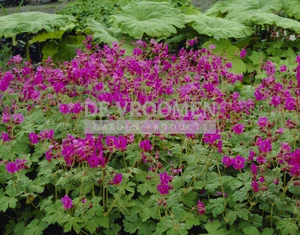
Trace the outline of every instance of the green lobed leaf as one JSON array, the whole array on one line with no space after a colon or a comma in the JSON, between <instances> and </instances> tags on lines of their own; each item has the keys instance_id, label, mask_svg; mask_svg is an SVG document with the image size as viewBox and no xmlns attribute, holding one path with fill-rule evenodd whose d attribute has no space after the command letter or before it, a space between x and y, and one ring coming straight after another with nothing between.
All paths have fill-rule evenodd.
<instances>
[{"instance_id":1,"label":"green lobed leaf","mask_svg":"<svg viewBox=\"0 0 300 235\"><path fill-rule=\"evenodd\" d=\"M214 7L214 11L211 11L207 13L212 14L219 11L225 14L227 14L224 18L234 20L243 23L249 21L252 15L256 14L271 13L281 10L283 4L281 0L230 0L226 0Z\"/></svg>"},{"instance_id":2,"label":"green lobed leaf","mask_svg":"<svg viewBox=\"0 0 300 235\"><path fill-rule=\"evenodd\" d=\"M294 17L299 20L300 20L300 1L298 0L290 0L288 1L283 1L284 3L283 8L285 13L290 17Z\"/></svg>"},{"instance_id":3,"label":"green lobed leaf","mask_svg":"<svg viewBox=\"0 0 300 235\"><path fill-rule=\"evenodd\" d=\"M118 235L120 234L121 226L117 224L111 224L109 229L105 229L104 232L106 235Z\"/></svg>"},{"instance_id":4,"label":"green lobed leaf","mask_svg":"<svg viewBox=\"0 0 300 235\"><path fill-rule=\"evenodd\" d=\"M23 12L21 13L16 13L5 16L0 16L0 37L3 36L6 38L14 36L21 33L36 33L44 29L46 32L53 32L57 28L65 26L71 22L75 22L75 18L71 16L63 15L50 14L39 12Z\"/></svg>"},{"instance_id":5,"label":"green lobed leaf","mask_svg":"<svg viewBox=\"0 0 300 235\"><path fill-rule=\"evenodd\" d=\"M244 230L242 231L247 235L260 235L259 231L256 227L252 226L251 226L247 228L242 229Z\"/></svg>"},{"instance_id":6,"label":"green lobed leaf","mask_svg":"<svg viewBox=\"0 0 300 235\"><path fill-rule=\"evenodd\" d=\"M224 199L222 198L219 198L215 199L210 199L207 205L206 204L206 209L209 211L211 211L214 217L221 214L221 213L225 211L224 203Z\"/></svg>"},{"instance_id":7,"label":"green lobed leaf","mask_svg":"<svg viewBox=\"0 0 300 235\"><path fill-rule=\"evenodd\" d=\"M114 30L108 28L103 24L94 20L95 19L88 19L87 24L88 29L90 29L93 34L93 40L100 43L105 42L103 43L111 44L114 42L119 42L119 39L116 38L115 35L117 32L113 31Z\"/></svg>"},{"instance_id":8,"label":"green lobed leaf","mask_svg":"<svg viewBox=\"0 0 300 235\"><path fill-rule=\"evenodd\" d=\"M25 227L26 227L24 222L23 221L18 223L15 225L14 231L13 229L14 234L19 235L23 235L24 233Z\"/></svg>"},{"instance_id":9,"label":"green lobed leaf","mask_svg":"<svg viewBox=\"0 0 300 235\"><path fill-rule=\"evenodd\" d=\"M76 50L80 48L85 37L81 35L77 36L68 36L58 42L51 40L45 44L45 45L42 50L43 58L43 60L47 60L49 56L52 57L53 60L58 61L68 61L72 59L76 54Z\"/></svg>"},{"instance_id":10,"label":"green lobed leaf","mask_svg":"<svg viewBox=\"0 0 300 235\"><path fill-rule=\"evenodd\" d=\"M142 38L144 34L153 37L165 37L169 36L173 33L177 32L176 28L184 28L184 19L179 10L174 8L170 3L164 2L151 2L145 1L137 2L133 1L124 7L118 12L111 16L111 21L116 28L120 29L122 33L125 33L137 39Z\"/></svg>"},{"instance_id":11,"label":"green lobed leaf","mask_svg":"<svg viewBox=\"0 0 300 235\"><path fill-rule=\"evenodd\" d=\"M37 220L39 219L35 219L29 223L30 224L26 226L24 233L24 235L42 235L44 230L49 226L43 221Z\"/></svg>"},{"instance_id":12,"label":"green lobed leaf","mask_svg":"<svg viewBox=\"0 0 300 235\"><path fill-rule=\"evenodd\" d=\"M139 209L139 214L142 220L142 222L145 222L151 218L157 219L159 218L158 209L157 203L156 200L150 197L150 198L146 196L141 196L139 197L140 201L137 205Z\"/></svg>"},{"instance_id":13,"label":"green lobed leaf","mask_svg":"<svg viewBox=\"0 0 300 235\"><path fill-rule=\"evenodd\" d=\"M63 227L65 232L68 232L72 230L73 229L78 235L80 231L84 226L86 221L81 217L72 217L72 216L68 214L59 222L62 222L64 224Z\"/></svg>"},{"instance_id":14,"label":"green lobed leaf","mask_svg":"<svg viewBox=\"0 0 300 235\"><path fill-rule=\"evenodd\" d=\"M292 218L284 218L278 222L276 226L278 230L279 229L280 230L282 235L294 235L298 234L297 232L299 229L297 225L290 219Z\"/></svg>"},{"instance_id":15,"label":"green lobed leaf","mask_svg":"<svg viewBox=\"0 0 300 235\"><path fill-rule=\"evenodd\" d=\"M299 34L300 34L300 22L290 19L282 17L279 16L271 13L256 13L258 14L254 14L248 19L250 19L258 25L271 25L283 28L284 29L289 29Z\"/></svg>"},{"instance_id":16,"label":"green lobed leaf","mask_svg":"<svg viewBox=\"0 0 300 235\"><path fill-rule=\"evenodd\" d=\"M142 220L136 215L138 214L130 214L132 215L127 215L123 221L125 231L131 234L134 234L137 230L138 232L138 234L144 235L151 234L152 230L153 232L155 228L155 224L150 220L149 220L146 222L142 222Z\"/></svg>"},{"instance_id":17,"label":"green lobed leaf","mask_svg":"<svg viewBox=\"0 0 300 235\"><path fill-rule=\"evenodd\" d=\"M212 37L216 39L239 38L243 38L243 37L251 35L253 33L253 29L243 24L236 21L220 18L213 17L211 16L207 16L203 14L196 14L198 15L193 15L187 16L191 23L191 25L199 34L203 34Z\"/></svg>"},{"instance_id":18,"label":"green lobed leaf","mask_svg":"<svg viewBox=\"0 0 300 235\"><path fill-rule=\"evenodd\" d=\"M205 229L207 230L209 235L227 235L228 233L225 229L221 228L221 224L219 220L214 220L213 222L209 222L205 225Z\"/></svg>"},{"instance_id":19,"label":"green lobed leaf","mask_svg":"<svg viewBox=\"0 0 300 235\"><path fill-rule=\"evenodd\" d=\"M274 233L274 229L270 228L265 228L261 234L262 235L273 235Z\"/></svg>"},{"instance_id":20,"label":"green lobed leaf","mask_svg":"<svg viewBox=\"0 0 300 235\"><path fill-rule=\"evenodd\" d=\"M198 196L199 195L195 192L191 191L187 193L184 193L184 190L182 190L182 196L181 200L186 206L191 207L196 204L195 203L195 202Z\"/></svg>"},{"instance_id":21,"label":"green lobed leaf","mask_svg":"<svg viewBox=\"0 0 300 235\"><path fill-rule=\"evenodd\" d=\"M38 42L43 42L50 39L60 39L63 35L66 32L62 30L56 30L58 31L51 32L47 32L39 34L33 37L29 42L31 44Z\"/></svg>"}]
</instances>

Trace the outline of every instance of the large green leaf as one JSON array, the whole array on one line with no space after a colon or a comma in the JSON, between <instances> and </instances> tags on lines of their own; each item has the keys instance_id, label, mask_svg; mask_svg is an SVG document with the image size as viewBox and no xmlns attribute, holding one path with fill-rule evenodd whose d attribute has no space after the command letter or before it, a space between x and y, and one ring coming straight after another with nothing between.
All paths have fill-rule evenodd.
<instances>
[{"instance_id":1,"label":"large green leaf","mask_svg":"<svg viewBox=\"0 0 300 235\"><path fill-rule=\"evenodd\" d=\"M179 10L174 8L170 3L164 2L146 2L148 1L134 2L134 1L124 7L117 13L113 15L111 21L115 27L120 28L121 32L128 34L136 39L140 39L145 34L152 37L165 37L177 32L175 28L183 28L185 24L184 23L184 19Z\"/></svg>"},{"instance_id":2,"label":"large green leaf","mask_svg":"<svg viewBox=\"0 0 300 235\"><path fill-rule=\"evenodd\" d=\"M62 27L58 30L53 31L55 32L46 32L40 33L32 38L29 42L31 44L35 43L36 42L42 42L46 41L50 39L61 39L63 35L66 31L71 30L75 27L75 24L73 23L71 23L67 25L63 27Z\"/></svg>"},{"instance_id":3,"label":"large green leaf","mask_svg":"<svg viewBox=\"0 0 300 235\"><path fill-rule=\"evenodd\" d=\"M85 38L84 36L67 36L67 37L63 39L58 42L52 40L46 43L42 50L43 56L43 60L47 60L50 55L54 61L61 61L59 62L65 61L69 61L75 57L76 53L76 49L79 49L82 45L82 43Z\"/></svg>"},{"instance_id":4,"label":"large green leaf","mask_svg":"<svg viewBox=\"0 0 300 235\"><path fill-rule=\"evenodd\" d=\"M290 17L294 17L299 20L300 20L300 1L298 0L292 0L286 1L282 0L284 1L284 4L283 8L285 13Z\"/></svg>"},{"instance_id":5,"label":"large green leaf","mask_svg":"<svg viewBox=\"0 0 300 235\"><path fill-rule=\"evenodd\" d=\"M115 36L116 32L113 31L109 29L103 24L99 22L97 22L93 19L88 19L87 25L88 29L90 29L93 34L93 40L94 40L101 43L103 42L109 44L113 43L114 42L119 42L119 41Z\"/></svg>"},{"instance_id":6,"label":"large green leaf","mask_svg":"<svg viewBox=\"0 0 300 235\"><path fill-rule=\"evenodd\" d=\"M228 0L220 2L205 13L211 15L215 15L219 12L227 14L225 18L235 20L241 22L247 22L251 17L251 16L255 14L270 13L281 10L283 4L281 0Z\"/></svg>"},{"instance_id":7,"label":"large green leaf","mask_svg":"<svg viewBox=\"0 0 300 235\"><path fill-rule=\"evenodd\" d=\"M23 13L17 13L5 16L0 17L0 37L4 36L5 38L12 37L18 34L23 33L36 33L42 30L44 30L48 32L52 32L56 29L67 25L70 23L75 21L74 17L70 16L62 15L50 14L39 12L27 12Z\"/></svg>"},{"instance_id":8,"label":"large green leaf","mask_svg":"<svg viewBox=\"0 0 300 235\"><path fill-rule=\"evenodd\" d=\"M300 22L290 19L282 17L279 16L274 14L268 13L257 13L259 14L255 14L249 18L257 24L260 25L268 24L266 25L275 25L282 28L287 29L289 29L295 31L296 33L300 33Z\"/></svg>"},{"instance_id":9,"label":"large green leaf","mask_svg":"<svg viewBox=\"0 0 300 235\"><path fill-rule=\"evenodd\" d=\"M122 48L126 50L125 55L131 55L133 50L135 47L131 42L135 39L131 37L123 34L124 33L119 32L107 27L101 23L97 22L93 19L89 19L87 23L87 27L88 27L86 32L92 32L93 34L93 42L100 43L105 43L110 45L114 42L122 43Z\"/></svg>"},{"instance_id":10,"label":"large green leaf","mask_svg":"<svg viewBox=\"0 0 300 235\"><path fill-rule=\"evenodd\" d=\"M234 37L232 38L242 38L246 36L251 35L253 31L250 27L244 25L244 24L234 21L226 19L213 17L204 15L205 14L199 14L195 15L190 15L185 17L190 20L192 22L192 26L198 33L207 35L215 38L217 39Z\"/></svg>"}]
</instances>

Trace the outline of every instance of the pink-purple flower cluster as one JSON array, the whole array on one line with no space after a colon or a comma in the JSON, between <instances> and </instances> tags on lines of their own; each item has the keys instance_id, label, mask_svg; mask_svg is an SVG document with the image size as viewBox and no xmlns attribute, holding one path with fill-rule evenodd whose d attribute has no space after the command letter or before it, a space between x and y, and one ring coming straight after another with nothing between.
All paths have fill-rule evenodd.
<instances>
[{"instance_id":1,"label":"pink-purple flower cluster","mask_svg":"<svg viewBox=\"0 0 300 235\"><path fill-rule=\"evenodd\" d=\"M18 171L23 169L26 168L25 162L26 164L27 160L23 159L15 159L17 160L6 163L6 168L7 172L12 174L17 172Z\"/></svg>"},{"instance_id":2,"label":"pink-purple flower cluster","mask_svg":"<svg viewBox=\"0 0 300 235\"><path fill-rule=\"evenodd\" d=\"M71 198L67 195L65 195L61 200L63 204L63 207L65 210L70 209L73 207L73 202Z\"/></svg>"},{"instance_id":3,"label":"pink-purple flower cluster","mask_svg":"<svg viewBox=\"0 0 300 235\"><path fill-rule=\"evenodd\" d=\"M158 190L160 194L165 195L169 194L169 190L174 188L172 187L174 186L170 185L170 184L172 180L171 176L168 175L167 172L164 172L159 174L160 178L160 183L157 187Z\"/></svg>"},{"instance_id":4,"label":"pink-purple flower cluster","mask_svg":"<svg viewBox=\"0 0 300 235\"><path fill-rule=\"evenodd\" d=\"M245 166L246 159L239 155L238 155L234 158L232 158L228 156L223 156L222 162L225 166L227 168L231 166L233 166L234 169L239 170L243 169Z\"/></svg>"}]
</instances>

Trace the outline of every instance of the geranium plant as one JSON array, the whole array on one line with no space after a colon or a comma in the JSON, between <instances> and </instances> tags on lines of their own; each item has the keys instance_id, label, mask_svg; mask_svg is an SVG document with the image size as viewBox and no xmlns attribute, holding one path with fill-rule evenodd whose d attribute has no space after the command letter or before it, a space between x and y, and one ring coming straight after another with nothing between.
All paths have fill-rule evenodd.
<instances>
[{"instance_id":1,"label":"geranium plant","mask_svg":"<svg viewBox=\"0 0 300 235\"><path fill-rule=\"evenodd\" d=\"M10 62L15 68L0 74L1 107L0 174L1 188L0 192L1 230L2 234L34 234L70 232L77 234L222 234L298 234L300 208L299 204L300 168L299 116L300 104L300 55L296 57L297 67L293 70L277 68L270 60L261 67L265 76L257 85L243 85L243 74L230 73L229 69L235 66L229 59L215 55L216 46L212 44L207 47L195 50L190 47L198 43L195 38L176 54L169 53L168 45L153 40L148 44L140 40L134 43L135 47L131 56L125 56L125 51L116 42L110 47L106 45L101 49L92 45L90 36L84 42L86 50L77 52L76 58L56 68L49 57L45 65L34 70L28 62L23 63L21 56L13 57ZM89 134L84 131L84 121L129 120L131 110L125 106L135 101L142 106L153 101L157 106L136 109L136 115L142 120L185 120L212 121L216 127L214 133L174 134L161 133L157 134ZM153 112L164 102L171 104L198 103L193 112L179 112L168 113L164 108L162 114ZM111 115L103 116L96 112L93 103L106 102ZM234 56L247 57L244 50ZM87 117L86 112L96 114Z\"/></svg>"}]
</instances>

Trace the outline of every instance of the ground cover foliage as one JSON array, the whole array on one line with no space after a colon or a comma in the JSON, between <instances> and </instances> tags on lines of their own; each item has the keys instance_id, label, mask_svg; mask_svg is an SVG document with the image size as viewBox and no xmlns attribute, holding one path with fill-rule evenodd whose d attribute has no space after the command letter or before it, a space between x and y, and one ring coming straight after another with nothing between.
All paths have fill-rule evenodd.
<instances>
[{"instance_id":1,"label":"ground cover foliage","mask_svg":"<svg viewBox=\"0 0 300 235\"><path fill-rule=\"evenodd\" d=\"M61 14L72 15L65 17L56 16L58 21L34 22L34 32L26 28L0 28L0 34L8 33L14 40L21 31L28 33L27 46L43 42L43 63L32 64L18 54L11 58L2 54L0 78L0 213L1 234L220 234L263 234L298 234L300 213L300 140L299 136L300 106L299 3L294 0L285 2L278 0L243 1L237 0L219 1L204 14L190 5L190 1L111 1L105 5L100 0L73 1ZM210 120L216 122L217 130L216 134L100 135L84 135L84 120L110 120L133 119L127 106L130 102L155 103L155 107L138 110L139 116L134 119L169 120ZM172 105L197 102L196 110L182 114L175 111L163 115L154 111L165 101ZM109 117L94 116L87 117L86 112L95 112L93 102L108 102L111 113ZM3 47L4 53L11 54L8 47ZM0 23L5 24L5 18L0 18ZM120 107L125 113L120 117Z\"/></svg>"},{"instance_id":2,"label":"ground cover foliage","mask_svg":"<svg viewBox=\"0 0 300 235\"><path fill-rule=\"evenodd\" d=\"M191 40L185 49L180 50L178 55L170 54L167 45L152 40L150 44L137 40L133 56L124 56L124 50L116 43L111 47L106 46L102 49L92 46L90 38L86 38L86 51L78 51L76 58L56 68L49 58L46 65L33 69L18 56L9 61L14 68L1 74L2 129L1 140L1 205L3 229L4 234L36 234L59 227L66 232L74 231L79 234L110 234L114 233L145 234L187 234L195 231L199 234L297 234L299 222L299 112L300 56L294 58L298 66L292 71L284 65L277 69L271 60L261 66L265 76L257 85L242 85L243 75L230 73L230 69L235 66L228 59L215 55L215 44L197 51L189 47L196 42ZM191 120L197 118L217 121L217 133L200 135L121 135L117 136L103 135L84 135L83 124L85 117L85 102L105 101L110 104L112 110L117 110L116 102L138 101L142 104L150 100L159 103L165 101L177 101L181 102L206 101L218 107L213 115L199 106L195 116L188 112L184 116L176 115L177 119ZM243 50L235 56L245 58L247 52ZM120 118L116 112L108 119L113 120ZM175 116L169 115L163 119L172 120ZM154 114L154 118L163 118ZM154 110L147 109L148 114Z\"/></svg>"}]
</instances>

